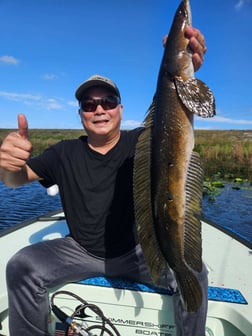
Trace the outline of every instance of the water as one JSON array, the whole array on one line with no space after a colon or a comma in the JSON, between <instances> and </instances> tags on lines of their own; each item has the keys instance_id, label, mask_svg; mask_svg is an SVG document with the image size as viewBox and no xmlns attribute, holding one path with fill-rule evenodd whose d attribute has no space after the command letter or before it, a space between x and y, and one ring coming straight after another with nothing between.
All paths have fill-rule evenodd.
<instances>
[{"instance_id":1,"label":"water","mask_svg":"<svg viewBox=\"0 0 252 336\"><path fill-rule=\"evenodd\" d=\"M214 201L209 201L208 197L203 197L203 214L205 218L229 230L230 231L238 234L240 238L241 238L252 243L252 186L248 183L244 183L237 187L241 189L234 189L238 185L231 183L225 183L225 187L219 190L219 194L214 197Z\"/></svg>"},{"instance_id":2,"label":"water","mask_svg":"<svg viewBox=\"0 0 252 336\"><path fill-rule=\"evenodd\" d=\"M208 197L203 197L203 214L205 218L215 223L232 231L237 232L240 237L252 243L252 187L248 185L241 185L241 189L237 190L232 188L232 184L227 183L223 189L221 189L219 195L216 196L214 201L209 201ZM13 226L25 220L31 219L52 210L57 210L61 208L61 204L59 195L53 196L49 196L46 190L37 182L13 189L4 186L0 180L0 230L9 227Z\"/></svg>"},{"instance_id":3,"label":"water","mask_svg":"<svg viewBox=\"0 0 252 336\"><path fill-rule=\"evenodd\" d=\"M29 184L16 188L7 188L0 180L0 230L6 228L13 226L20 223L20 222L34 218L52 210L56 210L61 208L61 203L59 195L53 196L49 196L46 189L40 185L40 183L36 182Z\"/></svg>"}]
</instances>

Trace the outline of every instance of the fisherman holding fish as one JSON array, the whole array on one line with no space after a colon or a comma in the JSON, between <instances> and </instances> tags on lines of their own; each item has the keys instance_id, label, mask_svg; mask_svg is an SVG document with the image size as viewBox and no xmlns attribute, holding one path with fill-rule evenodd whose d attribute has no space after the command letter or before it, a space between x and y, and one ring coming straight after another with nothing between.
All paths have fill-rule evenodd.
<instances>
[{"instance_id":1,"label":"fisherman holding fish","mask_svg":"<svg viewBox=\"0 0 252 336\"><path fill-rule=\"evenodd\" d=\"M144 133L144 127L129 131L120 130L123 107L119 90L112 80L95 74L80 85L75 94L79 104L79 114L87 136L83 136L78 139L64 141L52 146L36 157L31 158L32 145L28 136L28 124L24 115L18 115L18 131L10 133L3 141L0 151L0 168L2 182L11 187L16 187L36 180L47 187L57 183L70 233L68 237L45 241L24 248L11 258L7 266L7 280L9 303L9 321L10 335L37 336L48 335L48 289L70 282L94 276L122 277L140 282L153 283L139 241L135 221L133 186L133 172L135 148L140 135ZM203 264L194 273L202 293L199 301L184 306L173 274L168 268L158 280L158 285L174 290L174 312L178 336L204 336L207 310L207 271ZM189 42L194 70L200 69L206 49L203 35L195 28L187 27L183 33Z\"/></svg>"}]
</instances>

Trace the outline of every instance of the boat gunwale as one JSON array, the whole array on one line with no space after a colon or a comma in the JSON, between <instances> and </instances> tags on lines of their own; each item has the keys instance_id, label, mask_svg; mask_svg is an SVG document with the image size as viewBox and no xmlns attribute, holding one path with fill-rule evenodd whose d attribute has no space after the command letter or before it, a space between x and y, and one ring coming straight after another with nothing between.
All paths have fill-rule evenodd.
<instances>
[{"instance_id":1,"label":"boat gunwale","mask_svg":"<svg viewBox=\"0 0 252 336\"><path fill-rule=\"evenodd\" d=\"M42 222L49 221L53 221L51 220L58 221L65 220L65 216L55 216L58 214L62 213L63 211L62 209L58 209L56 210L52 210L40 216L39 216L23 221L22 222L11 227L0 230L0 238L4 236L14 232L18 230L40 221Z\"/></svg>"},{"instance_id":2,"label":"boat gunwale","mask_svg":"<svg viewBox=\"0 0 252 336\"><path fill-rule=\"evenodd\" d=\"M37 222L41 221L42 222L55 220L53 221L60 221L65 220L65 215L60 215L58 214L63 213L63 209L61 207L60 209L54 210L49 211L44 214L40 216L35 217L31 219L23 221L20 223L13 226L14 227L7 228L0 230L0 238L17 230L21 229L34 223ZM252 250L252 243L241 236L240 236L238 232L232 231L230 229L221 226L203 216L201 216L201 221L213 227L226 234L237 241L251 250Z\"/></svg>"},{"instance_id":3,"label":"boat gunwale","mask_svg":"<svg viewBox=\"0 0 252 336\"><path fill-rule=\"evenodd\" d=\"M203 216L201 217L201 221L202 221L211 226L226 234L240 243L248 248L252 250L252 243L241 236L239 234L237 231L232 231L226 227L221 226L215 223L215 222L208 219Z\"/></svg>"}]
</instances>

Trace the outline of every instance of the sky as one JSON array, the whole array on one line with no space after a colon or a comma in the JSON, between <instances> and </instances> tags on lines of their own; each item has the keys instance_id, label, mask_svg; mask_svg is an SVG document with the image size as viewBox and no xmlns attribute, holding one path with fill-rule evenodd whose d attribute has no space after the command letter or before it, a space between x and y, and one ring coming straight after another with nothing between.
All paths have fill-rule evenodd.
<instances>
[{"instance_id":1,"label":"sky","mask_svg":"<svg viewBox=\"0 0 252 336\"><path fill-rule=\"evenodd\" d=\"M78 112L78 107L74 94L79 84L92 75L99 74L109 77L115 81L120 90L124 109L122 127L129 129L139 126L144 118L155 91L159 68L163 52L162 37L169 32L173 17L180 1L175 0L23 0L0 0L0 128L17 128L17 113L24 113L27 117L30 128L49 128L78 129L82 128ZM191 0L193 26L201 30L205 37L207 49L204 64L195 76L205 82L213 91L216 101L217 115L210 119L195 118L195 129L252 129L252 70L251 66L252 52L251 24L252 20L252 0Z\"/></svg>"}]
</instances>

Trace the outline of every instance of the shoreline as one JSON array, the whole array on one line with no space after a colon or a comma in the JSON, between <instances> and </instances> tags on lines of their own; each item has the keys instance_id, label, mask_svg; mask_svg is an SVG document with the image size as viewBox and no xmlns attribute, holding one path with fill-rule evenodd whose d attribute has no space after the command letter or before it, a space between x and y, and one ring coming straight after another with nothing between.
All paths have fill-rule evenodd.
<instances>
[{"instance_id":1,"label":"shoreline","mask_svg":"<svg viewBox=\"0 0 252 336\"><path fill-rule=\"evenodd\" d=\"M218 173L221 177L230 179L239 177L252 181L252 129L236 130L209 130L195 129L195 150L201 155L206 178L210 178ZM29 129L29 136L33 146L33 155L37 155L43 151L46 148L64 139L73 139L85 134L84 129ZM14 129L0 129L0 144L5 136L10 132L15 131Z\"/></svg>"}]
</instances>

